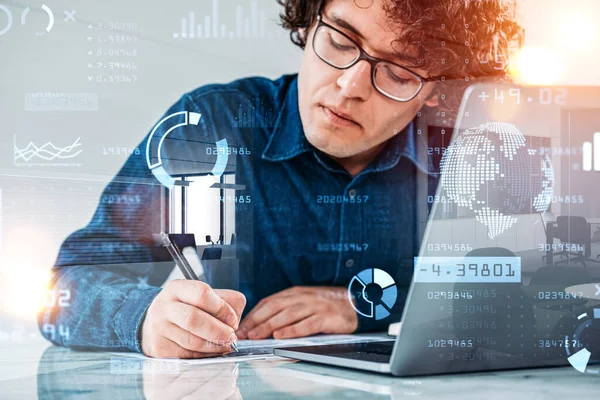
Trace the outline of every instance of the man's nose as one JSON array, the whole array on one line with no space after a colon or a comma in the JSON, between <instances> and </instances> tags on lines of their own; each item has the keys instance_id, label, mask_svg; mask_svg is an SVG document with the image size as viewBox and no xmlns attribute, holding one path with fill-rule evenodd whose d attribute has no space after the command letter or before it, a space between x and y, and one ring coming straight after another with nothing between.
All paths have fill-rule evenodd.
<instances>
[{"instance_id":1,"label":"man's nose","mask_svg":"<svg viewBox=\"0 0 600 400\"><path fill-rule=\"evenodd\" d=\"M346 70L344 70L342 75L338 78L337 83L341 90L342 95L349 98L358 98L362 100L366 100L373 89L371 82L371 67L368 61L362 60Z\"/></svg>"}]
</instances>

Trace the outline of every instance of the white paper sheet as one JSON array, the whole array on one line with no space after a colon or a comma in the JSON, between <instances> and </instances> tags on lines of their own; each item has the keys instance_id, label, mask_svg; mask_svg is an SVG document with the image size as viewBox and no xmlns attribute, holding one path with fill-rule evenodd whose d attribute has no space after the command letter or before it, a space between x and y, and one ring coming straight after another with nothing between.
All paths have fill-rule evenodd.
<instances>
[{"instance_id":1,"label":"white paper sheet","mask_svg":"<svg viewBox=\"0 0 600 400\"><path fill-rule=\"evenodd\" d=\"M240 340L238 343L239 352L234 352L218 357L198 359L170 359L168 360L194 365L224 363L225 362L238 362L262 359L281 358L272 354L274 348L317 345L350 343L389 340L389 338L382 336L342 335L319 335L297 339L286 339L278 340L274 339L258 340ZM149 357L136 353L112 353L121 357L128 357L136 359L149 359Z\"/></svg>"}]
</instances>

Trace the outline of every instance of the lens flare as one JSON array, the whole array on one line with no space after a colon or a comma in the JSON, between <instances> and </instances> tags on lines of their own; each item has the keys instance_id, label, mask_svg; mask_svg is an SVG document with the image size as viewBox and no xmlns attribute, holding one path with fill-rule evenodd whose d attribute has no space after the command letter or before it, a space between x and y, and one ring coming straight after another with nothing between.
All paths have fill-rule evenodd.
<instances>
[{"instance_id":1,"label":"lens flare","mask_svg":"<svg viewBox=\"0 0 600 400\"><path fill-rule=\"evenodd\" d=\"M564 60L561 54L554 50L549 48L542 48L524 47L515 58L514 62L510 67L511 74L516 81L521 84L539 86L556 84L561 80L565 66Z\"/></svg>"},{"instance_id":2,"label":"lens flare","mask_svg":"<svg viewBox=\"0 0 600 400\"><path fill-rule=\"evenodd\" d=\"M5 247L3 245L2 259L0 271L0 311L4 315L12 315L23 321L35 321L37 312L43 307L46 294L46 287L50 274L50 269L54 262L59 245L49 238L53 237L38 226L24 224L23 226L10 230L10 235L6 235ZM31 247L34 242L36 247Z\"/></svg>"}]
</instances>

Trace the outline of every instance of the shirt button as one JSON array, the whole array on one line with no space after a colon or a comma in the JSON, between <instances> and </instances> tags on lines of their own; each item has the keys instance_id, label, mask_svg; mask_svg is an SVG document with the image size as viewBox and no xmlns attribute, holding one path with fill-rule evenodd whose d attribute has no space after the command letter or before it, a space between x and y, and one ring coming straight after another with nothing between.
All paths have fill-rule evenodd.
<instances>
[{"instance_id":1,"label":"shirt button","mask_svg":"<svg viewBox=\"0 0 600 400\"><path fill-rule=\"evenodd\" d=\"M348 193L349 197L355 197L357 192L355 189L351 189Z\"/></svg>"},{"instance_id":2,"label":"shirt button","mask_svg":"<svg viewBox=\"0 0 600 400\"><path fill-rule=\"evenodd\" d=\"M355 262L353 259L349 259L345 262L345 266L348 268L354 267L353 266Z\"/></svg>"}]
</instances>

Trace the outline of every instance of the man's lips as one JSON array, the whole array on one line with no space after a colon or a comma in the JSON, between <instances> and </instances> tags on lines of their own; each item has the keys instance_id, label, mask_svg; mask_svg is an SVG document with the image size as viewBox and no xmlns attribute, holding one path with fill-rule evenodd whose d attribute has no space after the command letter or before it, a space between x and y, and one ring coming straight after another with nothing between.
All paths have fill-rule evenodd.
<instances>
[{"instance_id":1,"label":"man's lips","mask_svg":"<svg viewBox=\"0 0 600 400\"><path fill-rule=\"evenodd\" d=\"M329 107L322 105L321 106L326 116L333 122L340 125L351 126L360 126L360 124L354 120L352 118L349 114L345 113L334 107Z\"/></svg>"}]
</instances>

